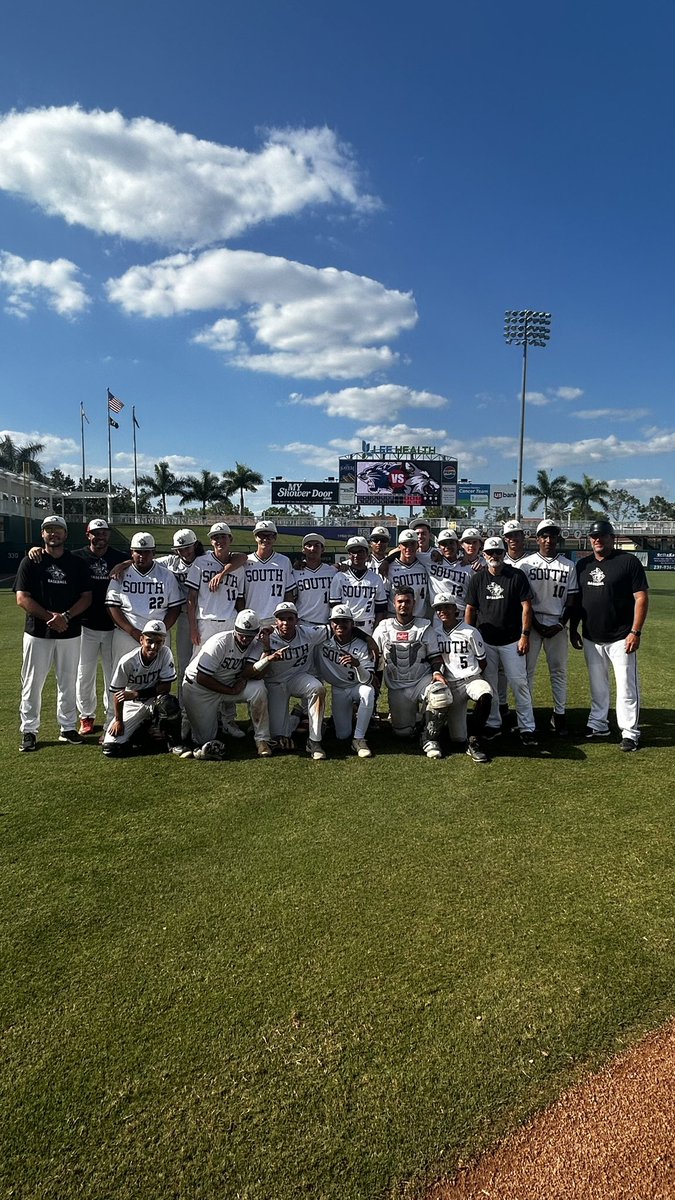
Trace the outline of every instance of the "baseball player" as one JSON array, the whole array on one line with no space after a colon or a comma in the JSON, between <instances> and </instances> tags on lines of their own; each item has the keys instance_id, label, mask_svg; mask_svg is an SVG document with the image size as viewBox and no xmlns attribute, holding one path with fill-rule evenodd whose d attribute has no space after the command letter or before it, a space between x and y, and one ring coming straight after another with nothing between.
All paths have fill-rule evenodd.
<instances>
[{"instance_id":1,"label":"baseball player","mask_svg":"<svg viewBox=\"0 0 675 1200\"><path fill-rule=\"evenodd\" d=\"M192 530L186 528L175 531L172 539L173 553L157 557L155 561L166 567L175 576L184 602L174 627L175 639L175 659L178 665L178 697L180 703L181 698L182 680L185 670L192 656L193 649L187 609L187 588L186 584L188 572L197 557L204 555L204 547Z\"/></svg>"},{"instance_id":2,"label":"baseball player","mask_svg":"<svg viewBox=\"0 0 675 1200\"><path fill-rule=\"evenodd\" d=\"M486 564L486 559L482 553L483 545L483 540L478 529L474 527L468 527L462 534L460 540L462 555L464 563L474 571L484 568Z\"/></svg>"},{"instance_id":3,"label":"baseball player","mask_svg":"<svg viewBox=\"0 0 675 1200\"><path fill-rule=\"evenodd\" d=\"M330 594L330 606L338 604L348 606L357 627L370 634L387 612L387 599L385 585L382 576L366 567L369 549L366 539L362 537L351 537L345 545L350 557L350 567L336 572L331 583Z\"/></svg>"},{"instance_id":4,"label":"baseball player","mask_svg":"<svg viewBox=\"0 0 675 1200\"><path fill-rule=\"evenodd\" d=\"M452 703L448 711L448 724L451 743L465 750L474 763L486 763L488 758L482 746L481 741L490 712L493 694L490 684L482 677L487 667L487 656L482 638L478 630L469 625L460 617L456 603L450 594L440 594L433 600L433 608L440 624L436 631L443 664L443 672L452 695ZM474 733L467 739L467 707L469 699L474 701L473 720Z\"/></svg>"},{"instance_id":5,"label":"baseball player","mask_svg":"<svg viewBox=\"0 0 675 1200\"><path fill-rule=\"evenodd\" d=\"M112 650L114 626L106 606L106 595L111 572L123 562L130 565L126 555L110 546L110 531L106 520L97 518L90 521L86 529L87 547L73 551L74 556L83 559L89 570L92 602L81 618L80 648L76 687L76 703L80 715L79 734L85 737L94 733L97 706L97 670L100 658L104 682L104 701L107 705L103 727L113 718L112 697L109 687L113 667ZM39 562L45 552L43 547L33 547L28 554L32 562Z\"/></svg>"},{"instance_id":6,"label":"baseball player","mask_svg":"<svg viewBox=\"0 0 675 1200\"><path fill-rule=\"evenodd\" d=\"M89 572L84 562L66 550L67 524L61 516L46 516L41 525L44 553L36 563L26 555L20 563L14 586L17 603L25 612L21 682L20 723L21 735L20 752L36 751L41 714L42 692L49 670L55 666L57 688L57 717L60 729L59 742L75 745L82 743L82 736L77 732L76 681L80 648L81 617L91 604L92 594Z\"/></svg>"},{"instance_id":7,"label":"baseball player","mask_svg":"<svg viewBox=\"0 0 675 1200\"><path fill-rule=\"evenodd\" d=\"M113 662L115 667L123 655L137 649L142 631L148 620L156 619L164 622L167 632L175 623L184 602L176 579L165 567L154 561L155 539L149 532L138 532L133 535L131 542L131 566L124 571L119 579L112 578L107 590L106 604L115 627L113 638Z\"/></svg>"},{"instance_id":8,"label":"baseball player","mask_svg":"<svg viewBox=\"0 0 675 1200\"><path fill-rule=\"evenodd\" d=\"M253 531L257 545L255 551L248 556L244 572L245 604L257 612L263 626L270 627L273 623L275 608L281 600L294 601L296 593L292 567L288 556L274 551L278 532L273 521L262 520L257 522Z\"/></svg>"},{"instance_id":9,"label":"baseball player","mask_svg":"<svg viewBox=\"0 0 675 1200\"><path fill-rule=\"evenodd\" d=\"M229 525L225 522L219 521L212 525L209 531L211 548L195 558L188 570L185 582L187 597L187 615L194 658L203 643L216 634L233 628L237 609L243 606L244 577L243 572L247 559L246 554L236 554L231 551L232 537Z\"/></svg>"},{"instance_id":10,"label":"baseball player","mask_svg":"<svg viewBox=\"0 0 675 1200\"><path fill-rule=\"evenodd\" d=\"M507 680L514 694L521 739L524 748L535 748L538 744L527 676L526 659L530 637L532 613L530 587L522 572L504 564L505 546L501 537L489 537L483 546L488 569L473 572L467 588L465 618L468 624L477 627L483 638L488 662L486 677L493 691L492 705L484 736L497 736L502 729L497 694L497 678L499 662L503 665Z\"/></svg>"},{"instance_id":11,"label":"baseball player","mask_svg":"<svg viewBox=\"0 0 675 1200\"><path fill-rule=\"evenodd\" d=\"M322 728L325 706L325 685L310 672L314 648L327 638L329 629L298 624L297 608L293 602L283 601L277 603L274 613L275 625L266 637L266 652L261 659L262 669L269 667L266 674L271 734L274 743L285 749L293 749L288 701L292 697L307 701L309 728L307 752L313 760L318 761L327 758L322 745Z\"/></svg>"},{"instance_id":12,"label":"baseball player","mask_svg":"<svg viewBox=\"0 0 675 1200\"><path fill-rule=\"evenodd\" d=\"M376 526L371 531L369 548L370 550L370 556L366 562L367 569L379 572L386 559L390 541L390 536L388 530L383 526Z\"/></svg>"},{"instance_id":13,"label":"baseball player","mask_svg":"<svg viewBox=\"0 0 675 1200\"><path fill-rule=\"evenodd\" d=\"M440 596L451 596L461 616L464 611L466 590L471 573L471 569L459 555L459 543L457 534L452 528L446 528L438 533L438 557L431 561L427 569L428 573L432 606L435 611L435 600Z\"/></svg>"},{"instance_id":14,"label":"baseball player","mask_svg":"<svg viewBox=\"0 0 675 1200\"><path fill-rule=\"evenodd\" d=\"M111 683L114 700L114 716L104 734L103 753L106 757L118 757L129 753L134 739L143 726L157 718L161 732L168 733L169 749L182 757L188 755L188 750L180 744L180 709L176 698L169 695L176 673L171 651L166 644L167 628L161 619L148 620L139 632L139 640L135 649L123 655L115 667ZM160 707L161 719L157 711L159 698L173 703Z\"/></svg>"},{"instance_id":15,"label":"baseball player","mask_svg":"<svg viewBox=\"0 0 675 1200\"><path fill-rule=\"evenodd\" d=\"M399 534L398 543L400 558L389 558L387 577L389 597L389 613L395 613L395 595L400 586L412 588L414 597L414 617L426 617L429 607L429 592L430 588L428 572L418 553L418 536L412 529L405 529Z\"/></svg>"},{"instance_id":16,"label":"baseball player","mask_svg":"<svg viewBox=\"0 0 675 1200\"><path fill-rule=\"evenodd\" d=\"M505 522L503 529L503 539L506 545L505 564L515 567L520 567L520 561L527 553L525 542L525 532L519 521L512 519Z\"/></svg>"},{"instance_id":17,"label":"baseball player","mask_svg":"<svg viewBox=\"0 0 675 1200\"><path fill-rule=\"evenodd\" d=\"M244 609L236 615L233 629L216 634L207 640L187 667L184 680L183 701L192 732L193 743L199 748L217 739L220 710L224 697L236 697L236 701L248 704L253 725L258 757L270 757L272 753L269 720L267 689L259 675L274 657L268 655L262 665L263 646L258 636L261 628L258 616L254 611ZM203 756L196 750L195 757L211 757L207 754Z\"/></svg>"},{"instance_id":18,"label":"baseball player","mask_svg":"<svg viewBox=\"0 0 675 1200\"><path fill-rule=\"evenodd\" d=\"M321 562L326 540L319 533L309 533L302 539L304 563L293 571L293 579L297 594L296 605L300 622L323 626L327 623L330 613L330 588L337 569L331 564Z\"/></svg>"},{"instance_id":19,"label":"baseball player","mask_svg":"<svg viewBox=\"0 0 675 1200\"><path fill-rule=\"evenodd\" d=\"M334 606L330 620L331 635L318 647L319 672L323 681L332 685L332 713L336 738L341 741L352 737L351 748L361 758L371 758L371 752L364 737L374 710L375 692L372 681L374 666L365 643L354 636L354 619L348 606L340 604ZM357 706L356 721L352 739L353 710Z\"/></svg>"},{"instance_id":20,"label":"baseball player","mask_svg":"<svg viewBox=\"0 0 675 1200\"><path fill-rule=\"evenodd\" d=\"M578 589L575 564L558 552L558 539L562 530L553 520L545 519L538 524L536 532L538 551L518 559L518 568L523 572L531 587L533 616L527 660L528 681L532 695L537 662L543 646L547 662L553 699L552 729L561 737L568 733L566 718L568 649L566 627L577 598Z\"/></svg>"},{"instance_id":21,"label":"baseball player","mask_svg":"<svg viewBox=\"0 0 675 1200\"><path fill-rule=\"evenodd\" d=\"M439 558L439 551L433 546L430 521L426 518L422 516L413 519L409 521L408 528L416 533L418 541L417 553L417 557L424 565L428 569L432 561Z\"/></svg>"},{"instance_id":22,"label":"baseball player","mask_svg":"<svg viewBox=\"0 0 675 1200\"><path fill-rule=\"evenodd\" d=\"M442 661L436 635L429 620L414 616L415 593L412 588L404 584L399 584L394 597L395 617L383 620L375 631L374 638L379 650L384 680L387 684L392 726L395 735L402 737L413 737L418 723L418 714L422 716L421 747L427 758L438 759L442 756L438 739L447 721L447 708L453 702L442 671Z\"/></svg>"},{"instance_id":23,"label":"baseball player","mask_svg":"<svg viewBox=\"0 0 675 1200\"><path fill-rule=\"evenodd\" d=\"M584 650L589 676L592 703L585 736L590 740L609 736L608 718L610 699L609 674L611 666L616 683L616 715L622 738L619 748L625 752L637 751L639 743L639 714L640 696L637 653L648 610L648 585L644 569L635 555L615 549L614 528L607 519L592 522L589 532L592 554L576 563L580 602L570 621L570 639L574 648ZM578 621L582 620L582 638L578 632Z\"/></svg>"}]
</instances>

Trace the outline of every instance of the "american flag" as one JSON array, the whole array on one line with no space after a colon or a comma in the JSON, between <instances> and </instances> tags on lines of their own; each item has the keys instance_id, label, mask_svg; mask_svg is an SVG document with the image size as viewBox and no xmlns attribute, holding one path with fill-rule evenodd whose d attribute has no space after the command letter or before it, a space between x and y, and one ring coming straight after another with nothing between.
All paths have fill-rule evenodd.
<instances>
[{"instance_id":1,"label":"american flag","mask_svg":"<svg viewBox=\"0 0 675 1200\"><path fill-rule=\"evenodd\" d=\"M124 406L123 402L110 392L110 388L107 389L108 407L109 412L120 413Z\"/></svg>"}]
</instances>

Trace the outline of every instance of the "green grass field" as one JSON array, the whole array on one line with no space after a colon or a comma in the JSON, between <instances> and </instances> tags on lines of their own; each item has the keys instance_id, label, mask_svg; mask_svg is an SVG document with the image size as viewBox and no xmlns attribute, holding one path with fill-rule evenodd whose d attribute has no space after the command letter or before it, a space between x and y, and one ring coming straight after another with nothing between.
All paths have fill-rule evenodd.
<instances>
[{"instance_id":1,"label":"green grass field","mask_svg":"<svg viewBox=\"0 0 675 1200\"><path fill-rule=\"evenodd\" d=\"M652 574L652 610L641 649L644 749L622 756L616 744L584 744L587 692L582 654L571 655L571 720L579 735L564 743L545 737L536 756L503 738L487 768L460 756L433 763L393 742L385 731L372 736L373 761L337 756L318 764L299 757L253 760L251 741L225 764L151 758L104 762L98 748L58 745L52 686L46 691L39 753L17 754L21 619L10 593L0 593L2 752L2 1058L1 1195L24 1200L146 1200L276 1200L411 1197L557 1095L563 1087L675 1011L675 719L671 661L675 576ZM542 728L549 714L544 685L535 699Z\"/></svg>"}]
</instances>

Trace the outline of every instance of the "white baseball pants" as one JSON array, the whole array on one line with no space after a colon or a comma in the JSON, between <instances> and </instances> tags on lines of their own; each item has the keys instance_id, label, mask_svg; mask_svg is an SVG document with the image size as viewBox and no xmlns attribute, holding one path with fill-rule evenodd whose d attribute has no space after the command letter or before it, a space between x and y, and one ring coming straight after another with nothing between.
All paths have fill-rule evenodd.
<instances>
[{"instance_id":1,"label":"white baseball pants","mask_svg":"<svg viewBox=\"0 0 675 1200\"><path fill-rule=\"evenodd\" d=\"M42 692L49 671L54 664L57 686L57 718L60 729L65 730L75 729L77 724L76 682L80 650L80 639L76 637L61 640L37 638L24 632L23 639L23 656L21 677L20 727L22 733L29 732L37 735L40 725Z\"/></svg>"},{"instance_id":2,"label":"white baseball pants","mask_svg":"<svg viewBox=\"0 0 675 1200\"><path fill-rule=\"evenodd\" d=\"M530 691L533 692L535 671L542 646L546 657L550 679L554 713L564 714L566 709L568 669L568 644L567 631L563 628L551 638L543 638L535 630L531 630L527 660L527 672Z\"/></svg>"},{"instance_id":3,"label":"white baseball pants","mask_svg":"<svg viewBox=\"0 0 675 1200\"><path fill-rule=\"evenodd\" d=\"M124 733L114 738L109 732L109 724L104 735L104 745L115 745L119 746L128 743L140 726L152 718L154 701L125 700L123 704L123 711Z\"/></svg>"},{"instance_id":4,"label":"white baseball pants","mask_svg":"<svg viewBox=\"0 0 675 1200\"><path fill-rule=\"evenodd\" d=\"M171 633L173 644L173 655L178 677L178 701L182 704L182 682L185 670L189 664L193 655L193 646L191 640L189 623L185 609L182 609Z\"/></svg>"},{"instance_id":5,"label":"white baseball pants","mask_svg":"<svg viewBox=\"0 0 675 1200\"><path fill-rule=\"evenodd\" d=\"M468 736L467 723L467 709L469 700L475 702L485 695L492 697L493 693L490 684L483 676L465 680L448 680L452 696L452 704L447 713L447 723L450 737L453 742L465 742Z\"/></svg>"},{"instance_id":6,"label":"white baseball pants","mask_svg":"<svg viewBox=\"0 0 675 1200\"><path fill-rule=\"evenodd\" d=\"M309 739L313 741L322 741L322 726L325 708L325 686L316 677L306 673L302 673L294 677L281 681L269 681L267 685L271 735L273 739L290 736L288 702L291 697L307 700L309 727Z\"/></svg>"},{"instance_id":7,"label":"white baseball pants","mask_svg":"<svg viewBox=\"0 0 675 1200\"><path fill-rule=\"evenodd\" d=\"M113 705L110 686L113 668L113 630L99 630L82 627L81 631L79 661L76 688L77 707L81 716L95 718L97 710L97 671L99 656L101 660L104 683L105 725L113 718Z\"/></svg>"},{"instance_id":8,"label":"white baseball pants","mask_svg":"<svg viewBox=\"0 0 675 1200\"><path fill-rule=\"evenodd\" d=\"M498 671L500 663L503 667L507 681L514 695L519 732L535 732L535 723L527 673L526 656L517 655L518 642L514 642L503 646L485 645L487 660L487 666L484 677L492 689L493 697L491 709L487 724L487 730L500 729L501 719L499 712L498 685Z\"/></svg>"},{"instance_id":9,"label":"white baseball pants","mask_svg":"<svg viewBox=\"0 0 675 1200\"><path fill-rule=\"evenodd\" d=\"M113 632L112 653L112 673L114 674L117 665L122 657L131 651L135 651L139 649L139 641L117 626Z\"/></svg>"},{"instance_id":10,"label":"white baseball pants","mask_svg":"<svg viewBox=\"0 0 675 1200\"><path fill-rule=\"evenodd\" d=\"M640 736L639 721L640 695L637 656L635 652L626 654L624 639L611 643L597 644L584 639L583 645L589 676L591 696L591 707L587 724L597 732L607 732L609 728L608 718L610 703L610 664L614 674L616 689L616 715L622 738L638 741Z\"/></svg>"},{"instance_id":11,"label":"white baseball pants","mask_svg":"<svg viewBox=\"0 0 675 1200\"><path fill-rule=\"evenodd\" d=\"M373 712L375 701L375 692L373 686L369 684L356 684L348 687L332 686L332 713L336 737L340 739L346 739L352 736L353 705L358 705L353 737L357 739L364 739Z\"/></svg>"},{"instance_id":12,"label":"white baseball pants","mask_svg":"<svg viewBox=\"0 0 675 1200\"><path fill-rule=\"evenodd\" d=\"M389 689L388 695L391 723L394 734L403 737L411 737L415 732L415 728L422 711L425 694L432 681L430 674L417 683L405 688Z\"/></svg>"},{"instance_id":13,"label":"white baseball pants","mask_svg":"<svg viewBox=\"0 0 675 1200\"><path fill-rule=\"evenodd\" d=\"M223 699L248 703L254 729L254 737L257 742L271 740L269 718L267 690L265 684L259 680L251 680L237 697L227 697L186 679L183 688L183 704L191 729L194 743L201 746L208 741L215 740L218 735L218 718Z\"/></svg>"}]
</instances>

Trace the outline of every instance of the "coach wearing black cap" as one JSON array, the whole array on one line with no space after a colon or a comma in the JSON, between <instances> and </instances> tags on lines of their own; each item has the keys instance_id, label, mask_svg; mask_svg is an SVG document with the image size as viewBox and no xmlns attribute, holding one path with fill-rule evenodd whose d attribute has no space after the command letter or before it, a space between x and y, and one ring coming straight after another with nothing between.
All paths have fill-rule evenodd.
<instances>
[{"instance_id":1,"label":"coach wearing black cap","mask_svg":"<svg viewBox=\"0 0 675 1200\"><path fill-rule=\"evenodd\" d=\"M589 532L592 554L578 562L579 605L570 620L570 639L573 647L584 651L589 674L591 705L586 736L590 741L609 736L610 664L616 681L616 715L622 738L620 748L624 752L637 751L639 740L639 689L637 653L648 610L648 585L644 569L635 555L615 549L614 528L607 519L598 519L591 524ZM578 632L579 619L582 623L582 637Z\"/></svg>"}]
</instances>

